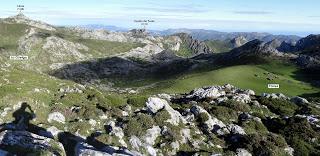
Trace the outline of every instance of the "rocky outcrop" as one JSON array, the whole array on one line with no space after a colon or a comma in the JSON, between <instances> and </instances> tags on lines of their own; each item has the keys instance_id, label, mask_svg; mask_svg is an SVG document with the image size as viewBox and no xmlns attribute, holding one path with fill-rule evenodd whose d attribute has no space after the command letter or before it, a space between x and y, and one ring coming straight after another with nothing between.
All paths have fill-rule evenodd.
<instances>
[{"instance_id":1,"label":"rocky outcrop","mask_svg":"<svg viewBox=\"0 0 320 156\"><path fill-rule=\"evenodd\" d=\"M130 31L134 37L141 38L146 37L148 35L146 31L146 29L134 29L130 30Z\"/></svg>"},{"instance_id":2,"label":"rocky outcrop","mask_svg":"<svg viewBox=\"0 0 320 156\"><path fill-rule=\"evenodd\" d=\"M237 48L247 43L248 41L244 36L241 36L237 37L233 39L230 41L232 45L233 48Z\"/></svg>"},{"instance_id":3,"label":"rocky outcrop","mask_svg":"<svg viewBox=\"0 0 320 156\"><path fill-rule=\"evenodd\" d=\"M88 51L89 49L89 48L83 45L78 43L74 43L70 41L65 40L61 38L53 36L46 38L46 42L42 47L42 49L48 52L53 60L64 60L68 58L72 60L73 59L78 60L78 61L84 58L85 56L79 51L81 50Z\"/></svg>"},{"instance_id":4,"label":"rocky outcrop","mask_svg":"<svg viewBox=\"0 0 320 156\"><path fill-rule=\"evenodd\" d=\"M298 51L319 51L320 49L320 35L310 35L306 37L301 39L297 42L295 46L297 52Z\"/></svg>"},{"instance_id":5,"label":"rocky outcrop","mask_svg":"<svg viewBox=\"0 0 320 156\"><path fill-rule=\"evenodd\" d=\"M290 60L291 59L297 58L297 56L293 54L291 54L280 52L275 48L272 45L272 43L266 43L259 40L254 40L247 43L240 47L234 49L224 55L220 58L219 57L218 62L224 63L222 62L244 63L247 63L245 62L249 60L246 58L250 58L252 59L252 57L258 58L269 57L286 59ZM252 64L252 61L256 61L257 59L255 60L250 60Z\"/></svg>"},{"instance_id":6,"label":"rocky outcrop","mask_svg":"<svg viewBox=\"0 0 320 156\"><path fill-rule=\"evenodd\" d=\"M210 49L210 47L205 44L206 43L193 38L191 35L185 33L181 33L179 34L175 35L180 37L180 38L184 43L185 44L193 51L194 55L203 54L203 53L206 54L214 52Z\"/></svg>"},{"instance_id":7,"label":"rocky outcrop","mask_svg":"<svg viewBox=\"0 0 320 156\"><path fill-rule=\"evenodd\" d=\"M164 122L166 122L170 123L174 125L179 125L180 121L182 123L186 123L185 119L184 119L180 113L172 108L166 100L156 97L150 97L146 103L146 106L148 110L152 113L157 113L158 111L163 109L169 113L170 117L169 119Z\"/></svg>"},{"instance_id":8,"label":"rocky outcrop","mask_svg":"<svg viewBox=\"0 0 320 156\"><path fill-rule=\"evenodd\" d=\"M61 143L57 142L50 138L48 138L35 134L25 131L19 131L5 130L0 133L0 145L10 149L10 148L23 149L27 151L31 151L31 153L36 153L41 151L45 151L47 153L51 155L65 155L64 150L64 149ZM10 153L21 154L19 151L10 151ZM14 152L19 152L17 153Z\"/></svg>"},{"instance_id":9,"label":"rocky outcrop","mask_svg":"<svg viewBox=\"0 0 320 156\"><path fill-rule=\"evenodd\" d=\"M180 100L185 102L189 102L194 100L198 101L199 100L208 99L212 102L217 102L219 103L227 101L230 97L234 100L237 101L244 103L248 103L252 102L250 96L254 96L255 92L251 90L245 90L237 88L229 84L227 84L223 86L215 86L199 88L192 91L188 94L185 95L181 98L175 100Z\"/></svg>"}]
</instances>

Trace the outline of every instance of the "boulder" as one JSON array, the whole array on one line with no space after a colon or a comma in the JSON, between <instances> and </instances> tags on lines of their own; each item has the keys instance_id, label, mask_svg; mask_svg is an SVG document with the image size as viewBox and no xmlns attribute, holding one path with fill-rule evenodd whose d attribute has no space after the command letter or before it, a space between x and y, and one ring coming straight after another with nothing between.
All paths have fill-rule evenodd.
<instances>
[{"instance_id":1,"label":"boulder","mask_svg":"<svg viewBox=\"0 0 320 156\"><path fill-rule=\"evenodd\" d=\"M229 124L231 125L227 125L226 128L231 134L235 134L246 135L246 133L243 128L239 126L234 124Z\"/></svg>"},{"instance_id":2,"label":"boulder","mask_svg":"<svg viewBox=\"0 0 320 156\"><path fill-rule=\"evenodd\" d=\"M287 147L283 150L285 151L286 151L286 152L289 156L293 156L294 154L294 149L291 147Z\"/></svg>"},{"instance_id":3,"label":"boulder","mask_svg":"<svg viewBox=\"0 0 320 156\"><path fill-rule=\"evenodd\" d=\"M59 112L52 112L54 113L50 113L48 116L47 122L48 121L50 123L52 123L54 121L61 123L65 124L63 123L65 123L65 118L63 114Z\"/></svg>"},{"instance_id":4,"label":"boulder","mask_svg":"<svg viewBox=\"0 0 320 156\"><path fill-rule=\"evenodd\" d=\"M165 104L166 103L168 102L164 100L156 97L150 97L146 103L146 106L149 112L153 113L157 113L160 110L164 108Z\"/></svg>"},{"instance_id":5,"label":"boulder","mask_svg":"<svg viewBox=\"0 0 320 156\"><path fill-rule=\"evenodd\" d=\"M300 105L309 104L308 100L304 99L306 98L298 97L294 97L290 99L290 101L296 104Z\"/></svg>"},{"instance_id":6,"label":"boulder","mask_svg":"<svg viewBox=\"0 0 320 156\"><path fill-rule=\"evenodd\" d=\"M124 136L124 133L122 128L115 125L117 124L113 121L109 121L107 124L107 128L108 127L110 128L107 130L109 134L109 135L113 135L117 137L118 137L119 140L118 140L121 145L126 147L127 145L125 141L123 140Z\"/></svg>"},{"instance_id":7,"label":"boulder","mask_svg":"<svg viewBox=\"0 0 320 156\"><path fill-rule=\"evenodd\" d=\"M156 156L157 154L157 150L150 145L148 144L143 143L139 138L135 136L131 136L129 140L130 143L132 148L135 150L140 151L145 151L149 154L147 155Z\"/></svg>"},{"instance_id":8,"label":"boulder","mask_svg":"<svg viewBox=\"0 0 320 156\"><path fill-rule=\"evenodd\" d=\"M170 119L169 119L166 121L174 125L178 125L181 122L186 123L186 121L179 112L173 109L166 100L156 97L150 97L146 103L147 110L151 113L157 113L159 110L164 109L170 114Z\"/></svg>"},{"instance_id":9,"label":"boulder","mask_svg":"<svg viewBox=\"0 0 320 156\"><path fill-rule=\"evenodd\" d=\"M238 154L235 156L252 156L251 152L250 154L246 149L240 149L240 148L236 150L236 154Z\"/></svg>"},{"instance_id":10,"label":"boulder","mask_svg":"<svg viewBox=\"0 0 320 156\"><path fill-rule=\"evenodd\" d=\"M160 134L161 130L159 126L153 126L153 128L147 130L145 136L144 134L143 139L145 143L150 145L152 146L154 145L156 140L159 135L160 137Z\"/></svg>"},{"instance_id":11,"label":"boulder","mask_svg":"<svg viewBox=\"0 0 320 156\"><path fill-rule=\"evenodd\" d=\"M65 155L64 153L63 145L50 138L48 138L35 134L25 131L19 131L5 130L0 133L0 145L2 145L13 148L18 148L33 152L45 151L49 153L51 153L51 155L59 153L61 155ZM9 151L13 153L16 151Z\"/></svg>"},{"instance_id":12,"label":"boulder","mask_svg":"<svg viewBox=\"0 0 320 156\"><path fill-rule=\"evenodd\" d=\"M201 88L193 90L191 94L186 97L189 98L195 98L199 99L208 98L217 98L223 95L225 95L225 92L220 92L219 89L213 86L214 87L202 88Z\"/></svg>"},{"instance_id":13,"label":"boulder","mask_svg":"<svg viewBox=\"0 0 320 156\"><path fill-rule=\"evenodd\" d=\"M249 95L245 94L237 94L233 96L232 99L239 102L244 103L250 103L251 101L251 99Z\"/></svg>"},{"instance_id":14,"label":"boulder","mask_svg":"<svg viewBox=\"0 0 320 156\"><path fill-rule=\"evenodd\" d=\"M57 135L61 132L63 132L57 128L53 126L52 126L48 128L47 129L48 133L49 132L54 136L59 136Z\"/></svg>"},{"instance_id":15,"label":"boulder","mask_svg":"<svg viewBox=\"0 0 320 156\"><path fill-rule=\"evenodd\" d=\"M223 122L216 118L211 116L206 110L199 106L196 105L192 106L192 107L190 111L196 116L198 116L202 113L204 113L208 116L208 120L204 122L205 126L206 126L207 132L216 131L226 126Z\"/></svg>"}]
</instances>

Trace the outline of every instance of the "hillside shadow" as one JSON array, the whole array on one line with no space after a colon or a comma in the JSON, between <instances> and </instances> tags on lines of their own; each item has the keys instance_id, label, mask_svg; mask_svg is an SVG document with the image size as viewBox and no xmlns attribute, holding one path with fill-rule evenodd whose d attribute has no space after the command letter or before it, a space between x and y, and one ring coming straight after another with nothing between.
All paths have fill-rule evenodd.
<instances>
[{"instance_id":1,"label":"hillside shadow","mask_svg":"<svg viewBox=\"0 0 320 156\"><path fill-rule=\"evenodd\" d=\"M66 65L56 70L51 71L49 74L60 79L64 79L71 80L75 82L84 84L96 81L110 80L114 80L118 81L120 80L129 81L133 81L147 79L166 79L180 74L190 69L194 63L189 59L177 59L169 61L157 62L146 62L142 60L138 59L126 59L119 57L113 57L109 58L103 58L94 60L84 61Z\"/></svg>"},{"instance_id":2,"label":"hillside shadow","mask_svg":"<svg viewBox=\"0 0 320 156\"><path fill-rule=\"evenodd\" d=\"M319 88L320 86L320 67L317 67L313 68L302 68L294 72L294 77L295 79L303 82L310 83L312 86L317 87Z\"/></svg>"}]
</instances>

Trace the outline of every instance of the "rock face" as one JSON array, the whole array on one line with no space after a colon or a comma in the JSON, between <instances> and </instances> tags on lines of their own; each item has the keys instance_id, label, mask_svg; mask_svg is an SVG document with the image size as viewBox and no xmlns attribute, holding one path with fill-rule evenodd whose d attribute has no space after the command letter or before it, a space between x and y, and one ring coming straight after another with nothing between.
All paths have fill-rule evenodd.
<instances>
[{"instance_id":1,"label":"rock face","mask_svg":"<svg viewBox=\"0 0 320 156\"><path fill-rule=\"evenodd\" d=\"M247 43L240 47L234 49L220 58L219 59L218 61L223 62L242 62L242 60L246 61L246 58L255 57L273 57L278 58L293 59L297 57L297 56L293 54L289 54L281 52L279 52L276 48L272 47L275 46L271 43L266 43L259 40L254 40Z\"/></svg>"},{"instance_id":2,"label":"rock face","mask_svg":"<svg viewBox=\"0 0 320 156\"><path fill-rule=\"evenodd\" d=\"M166 100L156 97L150 97L146 103L146 106L148 110L152 113L157 113L158 111L163 109L169 113L170 117L169 119L164 122L166 122L170 123L174 125L179 125L180 122L185 123L187 122L185 120L180 113L172 108Z\"/></svg>"},{"instance_id":3,"label":"rock face","mask_svg":"<svg viewBox=\"0 0 320 156\"><path fill-rule=\"evenodd\" d=\"M210 49L210 47L205 44L205 43L193 38L191 35L185 33L181 33L176 35L179 36L184 43L193 51L194 55L202 54L202 53L206 54L214 52Z\"/></svg>"},{"instance_id":4,"label":"rock face","mask_svg":"<svg viewBox=\"0 0 320 156\"><path fill-rule=\"evenodd\" d=\"M298 52L300 53L296 60L297 64L305 68L316 68L320 66L320 35L310 35L306 37L301 39L294 45L293 44L283 43L279 48L280 51L289 52Z\"/></svg>"},{"instance_id":5,"label":"rock face","mask_svg":"<svg viewBox=\"0 0 320 156\"><path fill-rule=\"evenodd\" d=\"M57 154L61 155L65 155L63 147L60 143L53 140L52 139L41 136L25 131L17 131L5 130L0 133L0 145L13 148L20 148L31 151L35 152L38 151L45 151L53 155L57 155ZM18 152L20 151L15 151Z\"/></svg>"},{"instance_id":6,"label":"rock face","mask_svg":"<svg viewBox=\"0 0 320 156\"><path fill-rule=\"evenodd\" d=\"M319 51L320 49L320 35L310 35L306 37L299 40L296 45L296 47L295 45L296 51L317 51L315 50Z\"/></svg>"},{"instance_id":7,"label":"rock face","mask_svg":"<svg viewBox=\"0 0 320 156\"><path fill-rule=\"evenodd\" d=\"M130 30L130 31L134 37L146 37L147 35L147 33L145 29L132 29L134 30Z\"/></svg>"},{"instance_id":8,"label":"rock face","mask_svg":"<svg viewBox=\"0 0 320 156\"><path fill-rule=\"evenodd\" d=\"M70 57L73 59L80 60L84 58L84 55L80 52L79 51L81 50L88 51L88 47L85 46L78 43L74 43L63 39L58 37L52 36L53 37L49 37L46 39L46 43L43 45L42 49L47 51L47 52L51 54L50 58L51 57L63 59L66 57Z\"/></svg>"},{"instance_id":9,"label":"rock face","mask_svg":"<svg viewBox=\"0 0 320 156\"><path fill-rule=\"evenodd\" d=\"M247 43L248 41L244 36L241 36L237 37L233 39L230 41L233 46L233 48L237 48Z\"/></svg>"}]
</instances>

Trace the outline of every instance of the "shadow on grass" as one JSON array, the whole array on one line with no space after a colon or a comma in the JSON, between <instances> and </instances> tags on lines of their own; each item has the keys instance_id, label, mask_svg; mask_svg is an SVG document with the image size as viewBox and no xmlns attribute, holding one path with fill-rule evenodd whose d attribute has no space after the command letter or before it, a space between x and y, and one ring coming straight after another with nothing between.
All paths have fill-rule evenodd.
<instances>
[{"instance_id":1,"label":"shadow on grass","mask_svg":"<svg viewBox=\"0 0 320 156\"><path fill-rule=\"evenodd\" d=\"M49 145L44 142L43 137L52 139L53 137L52 133L43 128L36 125L30 123L36 116L30 105L25 102L23 102L18 110L15 111L12 115L15 120L9 123L2 124L0 127L0 133L4 132L1 138L0 149L4 149L4 150L9 152L14 155L25 155L36 152L39 152L43 150L48 150L56 155L60 155L56 151L52 149ZM36 137L38 136L32 135L35 134L42 137Z\"/></svg>"},{"instance_id":2,"label":"shadow on grass","mask_svg":"<svg viewBox=\"0 0 320 156\"><path fill-rule=\"evenodd\" d=\"M5 130L26 131L42 136L50 138L53 138L53 135L45 129L34 124L30 123L36 116L30 105L25 102L23 102L18 110L15 111L12 115L15 120L9 123L2 124L0 127L1 127L0 132L1 132Z\"/></svg>"}]
</instances>

